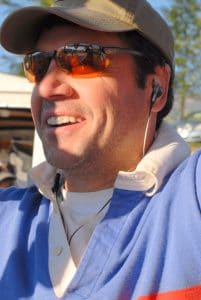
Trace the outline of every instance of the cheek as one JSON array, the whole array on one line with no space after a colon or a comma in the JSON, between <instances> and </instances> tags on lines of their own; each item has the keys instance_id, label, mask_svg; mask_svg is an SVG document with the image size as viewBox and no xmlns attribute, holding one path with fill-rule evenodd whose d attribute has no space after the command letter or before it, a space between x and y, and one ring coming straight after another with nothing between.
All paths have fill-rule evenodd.
<instances>
[{"instance_id":1,"label":"cheek","mask_svg":"<svg viewBox=\"0 0 201 300\"><path fill-rule=\"evenodd\" d=\"M119 126L124 127L124 123L128 121L130 115L132 118L132 122L135 118L136 106L136 99L135 90L133 87L133 82L128 84L128 79L122 78L122 79L115 77L100 77L97 83L93 87L93 89L91 85L84 91L88 91L88 96L86 93L84 99L92 99L86 104L90 106L97 120L102 121L103 125L107 127L106 129L111 130Z\"/></svg>"},{"instance_id":2,"label":"cheek","mask_svg":"<svg viewBox=\"0 0 201 300\"><path fill-rule=\"evenodd\" d=\"M123 79L122 80L120 85L118 91L117 103L115 107L116 109L116 119L117 117L116 123L119 128L122 132L137 134L137 135L143 132L145 124L147 117L147 103L146 96L144 90L138 88L135 84L134 80L129 80L127 77L127 80Z\"/></svg>"},{"instance_id":3,"label":"cheek","mask_svg":"<svg viewBox=\"0 0 201 300\"><path fill-rule=\"evenodd\" d=\"M39 123L41 107L41 103L39 99L40 99L38 95L37 89L36 86L33 90L31 100L31 110L34 123L37 129L38 127L38 123Z\"/></svg>"},{"instance_id":4,"label":"cheek","mask_svg":"<svg viewBox=\"0 0 201 300\"><path fill-rule=\"evenodd\" d=\"M113 110L117 102L117 85L115 80L109 77L99 77L92 80L87 81L86 80L84 86L82 81L81 83L80 81L79 90L80 100L80 104L83 105L88 108L91 112L94 118L101 117L103 118L108 112L109 111Z\"/></svg>"}]
</instances>

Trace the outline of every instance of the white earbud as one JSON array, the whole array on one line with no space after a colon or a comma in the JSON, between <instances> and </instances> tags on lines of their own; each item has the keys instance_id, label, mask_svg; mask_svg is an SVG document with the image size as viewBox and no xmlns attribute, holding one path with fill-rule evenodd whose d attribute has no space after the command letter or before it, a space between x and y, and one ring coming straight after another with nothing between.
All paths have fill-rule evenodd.
<instances>
[{"instance_id":1,"label":"white earbud","mask_svg":"<svg viewBox=\"0 0 201 300\"><path fill-rule=\"evenodd\" d=\"M156 102L157 98L161 96L163 92L163 90L159 83L154 82L153 84L153 88L151 96L150 105L150 109L148 119L146 125L144 137L143 146L143 156L145 155L145 151L148 132L149 128L151 113L151 109L154 103Z\"/></svg>"}]
</instances>

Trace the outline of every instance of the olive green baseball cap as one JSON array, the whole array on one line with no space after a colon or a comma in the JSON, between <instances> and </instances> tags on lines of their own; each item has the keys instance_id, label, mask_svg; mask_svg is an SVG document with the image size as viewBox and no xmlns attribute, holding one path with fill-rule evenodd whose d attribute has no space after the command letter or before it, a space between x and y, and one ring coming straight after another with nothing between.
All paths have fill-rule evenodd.
<instances>
[{"instance_id":1,"label":"olive green baseball cap","mask_svg":"<svg viewBox=\"0 0 201 300\"><path fill-rule=\"evenodd\" d=\"M152 42L164 55L170 64L174 66L174 41L172 33L169 27L165 21L155 9L145 0L56 0L51 7L43 7L35 6L25 7L15 11L8 16L3 23L0 30L0 43L8 51L18 54L23 54L36 50L37 39L40 33L42 21L49 15L54 15L84 27L99 31L112 32L122 32L136 30L146 39Z\"/></svg>"}]
</instances>

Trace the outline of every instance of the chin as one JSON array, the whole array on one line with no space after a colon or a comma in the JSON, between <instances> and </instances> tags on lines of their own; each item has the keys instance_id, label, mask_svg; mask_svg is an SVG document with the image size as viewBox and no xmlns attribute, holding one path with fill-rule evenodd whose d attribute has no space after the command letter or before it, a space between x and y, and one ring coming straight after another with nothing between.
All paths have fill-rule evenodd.
<instances>
[{"instance_id":1,"label":"chin","mask_svg":"<svg viewBox=\"0 0 201 300\"><path fill-rule=\"evenodd\" d=\"M75 155L71 155L64 153L60 153L62 152L57 150L57 152L51 153L49 151L45 151L46 161L47 159L48 163L52 165L53 167L64 170L72 169L79 165L82 160L82 159Z\"/></svg>"}]
</instances>

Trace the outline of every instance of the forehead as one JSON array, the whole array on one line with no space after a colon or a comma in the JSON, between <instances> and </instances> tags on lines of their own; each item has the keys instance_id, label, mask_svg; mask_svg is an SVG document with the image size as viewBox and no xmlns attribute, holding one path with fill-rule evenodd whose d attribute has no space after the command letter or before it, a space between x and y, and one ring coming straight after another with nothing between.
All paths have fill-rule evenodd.
<instances>
[{"instance_id":1,"label":"forehead","mask_svg":"<svg viewBox=\"0 0 201 300\"><path fill-rule=\"evenodd\" d=\"M69 43L76 43L82 42L87 43L98 44L106 46L125 46L125 44L119 37L117 33L109 33L92 30L85 28L69 23L66 24L54 25L50 28L42 31L38 40L37 46L38 50L48 50L55 49Z\"/></svg>"}]
</instances>

